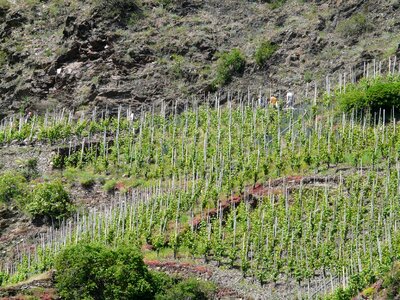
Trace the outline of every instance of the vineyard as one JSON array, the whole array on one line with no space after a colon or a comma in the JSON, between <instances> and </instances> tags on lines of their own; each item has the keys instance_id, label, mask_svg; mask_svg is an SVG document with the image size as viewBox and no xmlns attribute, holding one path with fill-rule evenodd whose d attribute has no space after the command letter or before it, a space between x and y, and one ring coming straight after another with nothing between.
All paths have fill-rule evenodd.
<instances>
[{"instance_id":1,"label":"vineyard","mask_svg":"<svg viewBox=\"0 0 400 300\"><path fill-rule=\"evenodd\" d=\"M53 268L55 256L66 246L92 240L112 247L124 242L136 245L154 257L198 261L227 270L240 270L242 276L258 286L268 298L317 298L340 299L353 296L385 274L400 257L400 235L398 229L400 217L399 185L400 179L400 132L394 110L339 112L335 101L342 93L338 90L324 97L324 101L294 109L286 109L265 106L255 97L231 94L224 104L217 98L202 104L193 103L179 107L144 110L134 119L131 110L120 107L114 111L96 111L78 118L65 110L27 119L21 116L4 120L0 126L0 145L29 144L53 147L52 176L67 186L69 181L79 180L85 173L87 186L100 180L112 201L88 209L79 208L68 218L54 216L53 225L31 245L20 245L1 266L0 281L4 284L15 283Z\"/></svg>"}]
</instances>

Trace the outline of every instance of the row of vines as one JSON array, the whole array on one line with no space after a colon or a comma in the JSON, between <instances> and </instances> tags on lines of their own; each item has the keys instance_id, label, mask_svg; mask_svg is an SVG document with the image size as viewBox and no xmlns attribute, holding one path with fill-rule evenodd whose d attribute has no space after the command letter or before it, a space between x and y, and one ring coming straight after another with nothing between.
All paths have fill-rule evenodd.
<instances>
[{"instance_id":1,"label":"row of vines","mask_svg":"<svg viewBox=\"0 0 400 300\"><path fill-rule=\"evenodd\" d=\"M15 262L3 264L0 283L15 282L52 267L54 256L66 245L88 239L111 245L127 240L140 247L148 246L156 252L170 250L174 257L186 256L240 269L244 276L254 277L261 285L288 281L310 296L319 295L339 286L358 289L389 268L394 260L399 259L400 236L397 229L400 211L398 195L400 175L399 153L400 135L395 119L389 122L385 111L375 115L336 115L329 113L317 115L312 111L284 110L260 106L254 101L229 102L225 105L202 106L171 113L142 112L138 119L133 120L129 110L125 111L120 108L115 116L111 117L104 113L74 120L72 114L56 113L30 119L16 118L0 126L0 144L21 141L64 144L63 151L58 147L53 162L53 168L76 168L101 174L107 172L118 178L130 178L131 186L127 186L125 195L108 207L76 215L41 237L41 242L33 247L18 249ZM273 192L265 182L287 175L303 175L316 172L326 176L326 184L310 186L306 184L291 188L283 186ZM249 187L264 184L266 192L251 201L246 196ZM328 175L341 166L351 166L353 170L336 173L334 181ZM226 207L225 201L238 193L243 200Z\"/></svg>"}]
</instances>

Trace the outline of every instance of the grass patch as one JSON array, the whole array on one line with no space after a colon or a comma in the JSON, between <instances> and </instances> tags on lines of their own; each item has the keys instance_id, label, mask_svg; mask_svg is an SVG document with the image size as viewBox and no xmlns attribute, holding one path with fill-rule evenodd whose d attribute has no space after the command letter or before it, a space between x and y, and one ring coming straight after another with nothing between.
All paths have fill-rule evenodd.
<instances>
[{"instance_id":1,"label":"grass patch","mask_svg":"<svg viewBox=\"0 0 400 300\"><path fill-rule=\"evenodd\" d=\"M103 186L103 188L107 193L111 193L115 191L117 183L117 180L115 179L109 179L111 180L106 180L106 181Z\"/></svg>"},{"instance_id":2,"label":"grass patch","mask_svg":"<svg viewBox=\"0 0 400 300\"><path fill-rule=\"evenodd\" d=\"M372 30L373 26L365 15L361 13L358 13L347 19L340 22L337 28L337 31L341 36L346 37L351 37L359 35Z\"/></svg>"},{"instance_id":3,"label":"grass patch","mask_svg":"<svg viewBox=\"0 0 400 300\"><path fill-rule=\"evenodd\" d=\"M76 168L70 167L68 167L63 173L63 177L66 178L69 183L78 183L84 188L91 188L101 176L93 173L93 170L89 169L84 171Z\"/></svg>"},{"instance_id":4,"label":"grass patch","mask_svg":"<svg viewBox=\"0 0 400 300\"><path fill-rule=\"evenodd\" d=\"M312 72L307 70L306 72L305 70L304 77L304 81L307 83L311 83L313 80L313 74Z\"/></svg>"},{"instance_id":5,"label":"grass patch","mask_svg":"<svg viewBox=\"0 0 400 300\"><path fill-rule=\"evenodd\" d=\"M87 172L82 172L79 177L79 179L78 179L80 183L83 188L89 188L93 187L96 181L96 177L92 174Z\"/></svg>"},{"instance_id":6,"label":"grass patch","mask_svg":"<svg viewBox=\"0 0 400 300\"><path fill-rule=\"evenodd\" d=\"M23 196L26 192L26 185L27 183L25 177L18 173L9 171L0 176L0 203L9 203L13 200L15 200Z\"/></svg>"}]
</instances>

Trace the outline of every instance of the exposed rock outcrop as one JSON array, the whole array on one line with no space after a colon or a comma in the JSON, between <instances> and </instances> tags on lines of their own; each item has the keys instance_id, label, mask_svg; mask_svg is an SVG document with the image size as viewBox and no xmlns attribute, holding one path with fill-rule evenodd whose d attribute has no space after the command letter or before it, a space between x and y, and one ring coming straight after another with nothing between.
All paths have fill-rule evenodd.
<instances>
[{"instance_id":1,"label":"exposed rock outcrop","mask_svg":"<svg viewBox=\"0 0 400 300\"><path fill-rule=\"evenodd\" d=\"M303 4L295 0L276 8L266 1L213 1L183 0L163 3L152 0L143 0L139 2L118 0L102 2L78 1L78 6L69 1L59 2L48 1L32 7L20 3L0 11L0 50L2 54L0 85L0 118L12 112L23 110L28 107L40 111L61 106L76 109L87 109L94 106L129 105L135 107L157 104L161 102L186 101L194 96L201 98L213 89L218 52L239 48L247 56L247 66L243 76L234 78L232 83L221 90L256 88L266 84L274 89L283 91L290 86L303 89L305 73L309 80L323 80L326 74L341 72L346 68L361 69L365 60L399 54L398 48L400 23L400 14L395 2L364 0L336 1L331 0L309 1ZM280 46L263 68L257 67L252 56L262 40L269 40ZM367 26L368 30L362 29L359 34L348 34L346 26ZM359 15L365 16L350 22L366 22L362 24L345 23Z\"/></svg>"}]
</instances>

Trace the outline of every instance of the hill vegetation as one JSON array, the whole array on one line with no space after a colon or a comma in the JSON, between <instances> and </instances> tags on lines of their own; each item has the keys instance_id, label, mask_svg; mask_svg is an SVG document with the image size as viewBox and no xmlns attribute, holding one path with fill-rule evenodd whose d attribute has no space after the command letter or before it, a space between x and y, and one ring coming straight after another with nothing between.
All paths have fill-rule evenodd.
<instances>
[{"instance_id":1,"label":"hill vegetation","mask_svg":"<svg viewBox=\"0 0 400 300\"><path fill-rule=\"evenodd\" d=\"M45 243L38 247L33 262L22 255L15 274L3 274L4 281L13 282L53 267L60 268L54 261L64 246L89 241L105 246L104 255L118 258L118 247L127 243L151 248L158 256L168 252L174 259L183 255L230 268L240 268L244 277L254 277L262 286L282 282L296 286L299 291L310 282L322 282L324 287L339 281L345 285L328 299L348 299L387 273L398 258L399 237L396 222L400 212L396 200L398 196L398 148L400 135L395 121L390 119L391 113L380 110L377 115L353 111L347 115L340 115L340 101L346 101L353 91L380 91L382 99L392 99L392 89L379 90L382 84L397 84L395 76L360 82L336 93L317 116L315 110L300 112L259 106L251 99L225 105L201 106L167 115L163 112L143 112L138 120L125 119L121 107L116 116L74 120L56 114L38 117L26 123L13 122L1 129L1 143L28 139L50 143L80 139L88 142L58 153L53 157L53 167L64 170L53 174L61 179L52 183L37 183L32 192L32 202L27 206L32 214L63 216L67 197L61 185L91 181L81 186L88 188L100 180L111 194L117 189L128 196L128 202L121 202L98 213L89 212L83 226L77 218ZM1 197L7 202L19 195L26 179L6 173L1 181L16 181L8 185ZM83 250L79 247L64 254L57 264L70 260ZM154 295L151 283L141 286L148 296ZM93 255L103 257L103 248L96 248ZM74 291L66 286L65 291Z\"/></svg>"},{"instance_id":2,"label":"hill vegetation","mask_svg":"<svg viewBox=\"0 0 400 300\"><path fill-rule=\"evenodd\" d=\"M315 299L338 300L360 298L397 299L399 286L400 238L399 230L400 134L397 121L400 100L399 29L399 1L311 1L289 0L245 1L92 0L0 1L0 296L31 299L46 290L39 298L86 299L201 299L226 298ZM287 91L294 92L294 106L284 104ZM32 278L43 278L35 288Z\"/></svg>"}]
</instances>

